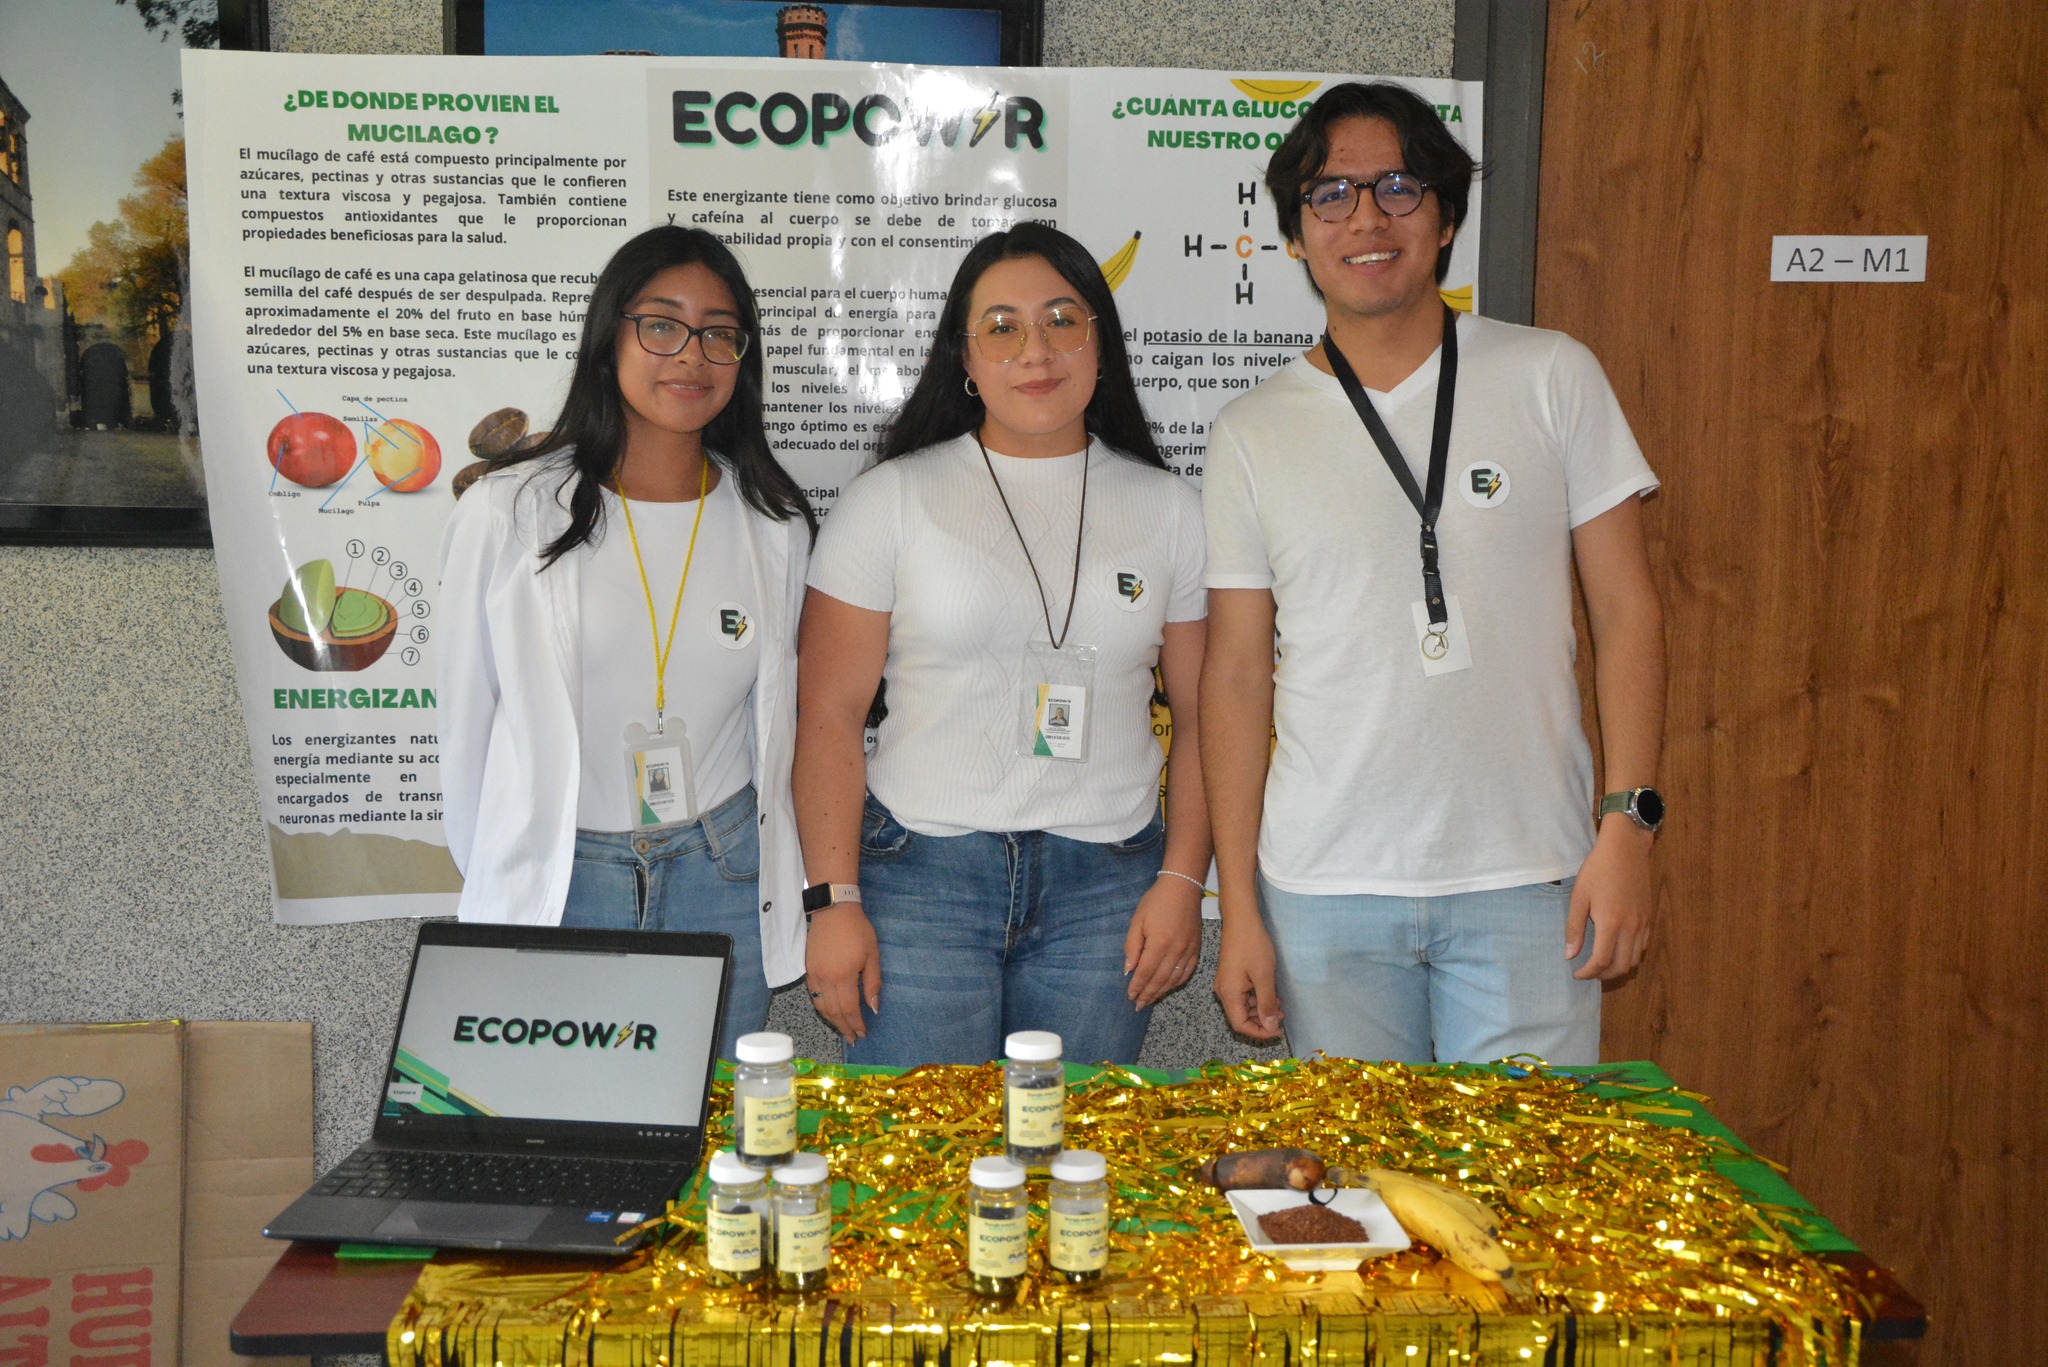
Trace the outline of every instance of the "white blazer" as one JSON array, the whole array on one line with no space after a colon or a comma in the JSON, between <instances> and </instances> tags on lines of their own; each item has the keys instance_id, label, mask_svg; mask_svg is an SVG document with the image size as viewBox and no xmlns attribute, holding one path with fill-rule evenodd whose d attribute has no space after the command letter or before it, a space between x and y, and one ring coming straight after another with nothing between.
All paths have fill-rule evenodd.
<instances>
[{"instance_id":1,"label":"white blazer","mask_svg":"<svg viewBox=\"0 0 2048 1367\"><path fill-rule=\"evenodd\" d=\"M559 924L572 872L580 769L580 680L577 607L583 558L573 551L542 572L540 553L568 524L567 487L575 472L564 458L550 458L480 479L459 501L443 532L438 639L442 678L439 697L444 834L465 882L457 913L465 921ZM796 632L805 586L809 531L802 519L776 522L749 509L744 525L758 608L760 674L753 690L754 783L758 793L762 954L767 983L778 987L802 975L804 964L803 870L790 787L796 708Z\"/></svg>"}]
</instances>

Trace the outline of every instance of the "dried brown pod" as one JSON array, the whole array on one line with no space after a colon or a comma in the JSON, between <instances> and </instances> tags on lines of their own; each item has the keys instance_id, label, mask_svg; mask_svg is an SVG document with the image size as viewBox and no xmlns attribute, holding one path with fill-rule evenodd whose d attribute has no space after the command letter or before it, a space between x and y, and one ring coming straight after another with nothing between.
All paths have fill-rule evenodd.
<instances>
[{"instance_id":1,"label":"dried brown pod","mask_svg":"<svg viewBox=\"0 0 2048 1367\"><path fill-rule=\"evenodd\" d=\"M468 438L469 449L477 456L486 459L498 457L513 449L516 443L527 433L528 417L524 411L514 407L503 407L487 415L476 424Z\"/></svg>"},{"instance_id":2,"label":"dried brown pod","mask_svg":"<svg viewBox=\"0 0 2048 1367\"><path fill-rule=\"evenodd\" d=\"M529 433L515 441L510 448L513 453L522 453L533 450L551 438L552 432L544 430Z\"/></svg>"},{"instance_id":3,"label":"dried brown pod","mask_svg":"<svg viewBox=\"0 0 2048 1367\"><path fill-rule=\"evenodd\" d=\"M1296 1148L1278 1148L1258 1151L1222 1154L1202 1165L1199 1176L1219 1190L1276 1189L1313 1190L1321 1184L1325 1170L1322 1160L1311 1152Z\"/></svg>"}]
</instances>

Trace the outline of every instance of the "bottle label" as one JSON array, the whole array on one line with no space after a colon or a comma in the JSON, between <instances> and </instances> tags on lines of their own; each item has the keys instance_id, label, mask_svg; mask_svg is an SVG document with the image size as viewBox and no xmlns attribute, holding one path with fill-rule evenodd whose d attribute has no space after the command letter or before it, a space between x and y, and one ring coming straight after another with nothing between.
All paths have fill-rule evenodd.
<instances>
[{"instance_id":1,"label":"bottle label","mask_svg":"<svg viewBox=\"0 0 2048 1367\"><path fill-rule=\"evenodd\" d=\"M1065 1212L1055 1208L1050 1212L1050 1262L1055 1269L1070 1272L1100 1271L1107 1266L1108 1213L1106 1206L1083 1212Z\"/></svg>"},{"instance_id":2,"label":"bottle label","mask_svg":"<svg viewBox=\"0 0 2048 1367\"><path fill-rule=\"evenodd\" d=\"M762 1244L760 1215L754 1211L737 1212L712 1209L706 1212L706 1245L707 1261L714 1270L731 1273L753 1272L761 1267Z\"/></svg>"},{"instance_id":3,"label":"bottle label","mask_svg":"<svg viewBox=\"0 0 2048 1367\"><path fill-rule=\"evenodd\" d=\"M770 1155L792 1152L797 1146L797 1111L795 1095L792 1091L778 1096L743 1095L741 1099L742 1120L741 1149L748 1154Z\"/></svg>"},{"instance_id":4,"label":"bottle label","mask_svg":"<svg viewBox=\"0 0 2048 1367\"><path fill-rule=\"evenodd\" d=\"M997 1278L1019 1277L1026 1271L1028 1240L1027 1223L1021 1209L1009 1217L985 1217L977 1211L969 1211L969 1268L972 1275Z\"/></svg>"},{"instance_id":5,"label":"bottle label","mask_svg":"<svg viewBox=\"0 0 2048 1367\"><path fill-rule=\"evenodd\" d=\"M809 1214L781 1214L777 1221L777 1267L781 1273L805 1273L825 1270L829 1266L831 1215L829 1209Z\"/></svg>"},{"instance_id":6,"label":"bottle label","mask_svg":"<svg viewBox=\"0 0 2048 1367\"><path fill-rule=\"evenodd\" d=\"M1007 1088L1006 1139L1010 1146L1027 1149L1058 1148L1062 1145L1065 1091L1061 1085L1034 1088L1012 1086Z\"/></svg>"}]
</instances>

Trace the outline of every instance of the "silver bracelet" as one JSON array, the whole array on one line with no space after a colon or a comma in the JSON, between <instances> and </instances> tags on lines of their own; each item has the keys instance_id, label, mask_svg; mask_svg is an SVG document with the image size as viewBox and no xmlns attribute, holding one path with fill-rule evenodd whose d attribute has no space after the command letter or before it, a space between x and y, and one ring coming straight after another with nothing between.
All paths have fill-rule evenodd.
<instances>
[{"instance_id":1,"label":"silver bracelet","mask_svg":"<svg viewBox=\"0 0 2048 1367\"><path fill-rule=\"evenodd\" d=\"M1161 868L1156 876L1170 876L1179 878L1192 884L1206 895L1207 891L1204 881L1170 869Z\"/></svg>"}]
</instances>

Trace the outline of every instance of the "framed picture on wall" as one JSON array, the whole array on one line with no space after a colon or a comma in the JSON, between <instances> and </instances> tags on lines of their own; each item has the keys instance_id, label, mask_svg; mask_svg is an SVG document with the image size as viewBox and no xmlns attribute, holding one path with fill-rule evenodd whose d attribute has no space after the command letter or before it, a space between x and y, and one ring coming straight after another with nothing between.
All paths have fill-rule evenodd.
<instances>
[{"instance_id":1,"label":"framed picture on wall","mask_svg":"<svg viewBox=\"0 0 2048 1367\"><path fill-rule=\"evenodd\" d=\"M7 256L0 294L0 542L201 545L210 544L185 305L188 261L180 55L184 47L253 46L261 39L262 0L6 0L0 7L0 242Z\"/></svg>"},{"instance_id":2,"label":"framed picture on wall","mask_svg":"<svg viewBox=\"0 0 2048 1367\"><path fill-rule=\"evenodd\" d=\"M1040 65L1042 58L1043 0L857 0L853 3L793 3L787 0L443 0L447 49L463 54L554 55L616 52L676 56L806 57L944 65Z\"/></svg>"}]
</instances>

